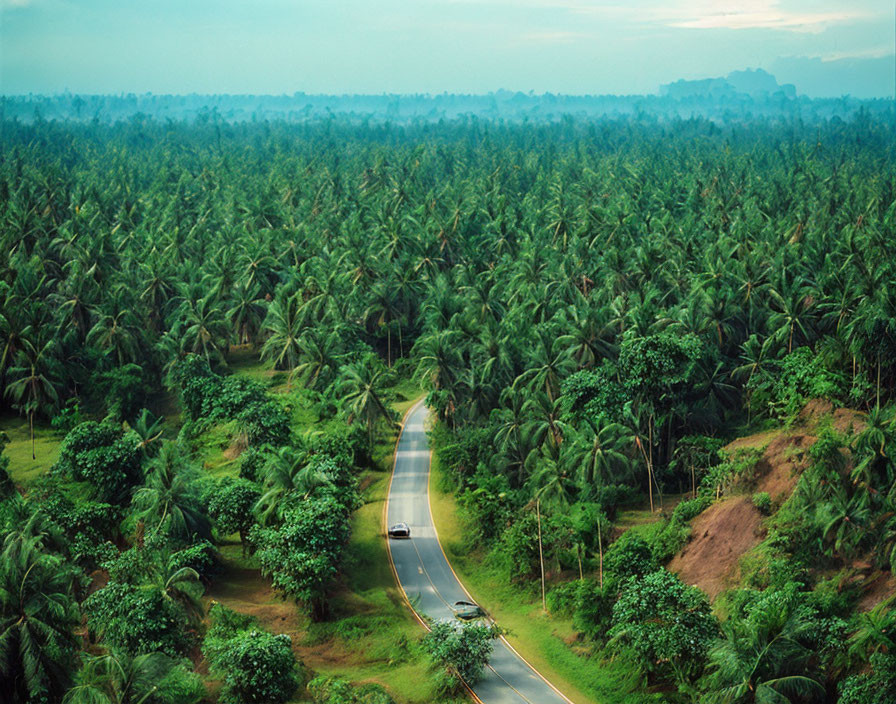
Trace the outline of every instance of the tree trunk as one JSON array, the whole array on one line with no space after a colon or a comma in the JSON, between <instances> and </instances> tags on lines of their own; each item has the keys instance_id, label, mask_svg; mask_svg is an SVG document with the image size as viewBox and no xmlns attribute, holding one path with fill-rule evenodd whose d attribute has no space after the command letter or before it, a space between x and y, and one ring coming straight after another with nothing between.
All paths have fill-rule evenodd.
<instances>
[{"instance_id":1,"label":"tree trunk","mask_svg":"<svg viewBox=\"0 0 896 704\"><path fill-rule=\"evenodd\" d=\"M537 498L536 505L538 532L539 553L541 572L541 586L543 607L543 611L547 612L546 605L545 584L544 563L543 556L542 537L540 515L540 502Z\"/></svg>"},{"instance_id":2,"label":"tree trunk","mask_svg":"<svg viewBox=\"0 0 896 704\"><path fill-rule=\"evenodd\" d=\"M603 588L603 555L602 544L601 527L598 523L598 532L599 554L599 581L601 589Z\"/></svg>"},{"instance_id":3,"label":"tree trunk","mask_svg":"<svg viewBox=\"0 0 896 704\"><path fill-rule=\"evenodd\" d=\"M30 424L30 429L32 449L32 459L34 460L36 459L35 448L34 423L33 424L34 416L34 412L32 409L29 414Z\"/></svg>"}]
</instances>

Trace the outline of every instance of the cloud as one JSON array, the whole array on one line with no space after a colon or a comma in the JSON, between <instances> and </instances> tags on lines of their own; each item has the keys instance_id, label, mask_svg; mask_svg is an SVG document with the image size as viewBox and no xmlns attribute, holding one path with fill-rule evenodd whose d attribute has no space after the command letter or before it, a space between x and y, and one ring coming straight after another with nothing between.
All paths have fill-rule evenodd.
<instances>
[{"instance_id":1,"label":"cloud","mask_svg":"<svg viewBox=\"0 0 896 704\"><path fill-rule=\"evenodd\" d=\"M0 10L14 9L27 7L34 4L36 0L0 0Z\"/></svg>"},{"instance_id":2,"label":"cloud","mask_svg":"<svg viewBox=\"0 0 896 704\"><path fill-rule=\"evenodd\" d=\"M866 13L853 10L799 11L784 9L778 0L758 0L734 2L727 0L720 2L708 2L704 0L690 0L669 8L656 10L656 18L673 27L695 29L767 29L798 32L818 33L832 25L845 23L866 17Z\"/></svg>"},{"instance_id":3,"label":"cloud","mask_svg":"<svg viewBox=\"0 0 896 704\"><path fill-rule=\"evenodd\" d=\"M842 51L823 54L811 54L807 58L819 59L824 63L844 60L845 59L877 59L887 57L892 57L895 49L891 46L886 46L882 46L860 50L850 51Z\"/></svg>"}]
</instances>

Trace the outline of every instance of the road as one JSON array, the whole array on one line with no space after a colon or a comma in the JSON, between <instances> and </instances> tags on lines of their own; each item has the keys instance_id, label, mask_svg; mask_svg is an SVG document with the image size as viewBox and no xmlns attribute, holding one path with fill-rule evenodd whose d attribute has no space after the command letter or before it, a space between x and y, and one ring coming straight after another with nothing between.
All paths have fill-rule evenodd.
<instances>
[{"instance_id":1,"label":"road","mask_svg":"<svg viewBox=\"0 0 896 704\"><path fill-rule=\"evenodd\" d=\"M427 409L421 402L408 413L396 451L394 473L388 497L387 520L389 525L404 521L410 526L411 538L407 540L389 540L391 556L399 582L414 610L433 619L454 619L451 605L460 600L472 601L450 567L438 541L430 510L428 490L430 459L428 440L424 430ZM570 704L569 700L554 689L527 664L503 639L495 640L494 652L481 680L472 687L482 704Z\"/></svg>"}]
</instances>

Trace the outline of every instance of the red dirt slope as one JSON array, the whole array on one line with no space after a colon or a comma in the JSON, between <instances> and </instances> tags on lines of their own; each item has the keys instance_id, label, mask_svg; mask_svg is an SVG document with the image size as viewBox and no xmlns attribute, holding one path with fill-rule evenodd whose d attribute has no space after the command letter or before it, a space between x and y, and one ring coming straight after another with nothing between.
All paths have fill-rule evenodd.
<instances>
[{"instance_id":1,"label":"red dirt slope","mask_svg":"<svg viewBox=\"0 0 896 704\"><path fill-rule=\"evenodd\" d=\"M669 564L668 569L677 574L685 583L697 586L713 599L736 579L739 559L763 539L764 533L761 524L761 516L749 497L735 497L715 504L694 519L692 526L693 530L691 540Z\"/></svg>"}]
</instances>

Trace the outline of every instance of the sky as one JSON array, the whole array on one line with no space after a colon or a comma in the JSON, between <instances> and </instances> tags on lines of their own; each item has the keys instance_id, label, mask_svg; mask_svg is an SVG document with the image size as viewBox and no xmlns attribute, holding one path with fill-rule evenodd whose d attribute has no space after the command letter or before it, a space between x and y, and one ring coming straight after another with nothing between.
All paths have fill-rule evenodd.
<instances>
[{"instance_id":1,"label":"sky","mask_svg":"<svg viewBox=\"0 0 896 704\"><path fill-rule=\"evenodd\" d=\"M809 96L893 97L894 91L894 0L475 0L0 0L0 93L250 93L254 94L329 93L487 93L498 89L573 94L642 94L658 92L659 85L677 80L723 76L733 70L762 67Z\"/></svg>"}]
</instances>

